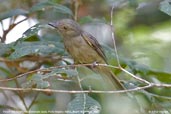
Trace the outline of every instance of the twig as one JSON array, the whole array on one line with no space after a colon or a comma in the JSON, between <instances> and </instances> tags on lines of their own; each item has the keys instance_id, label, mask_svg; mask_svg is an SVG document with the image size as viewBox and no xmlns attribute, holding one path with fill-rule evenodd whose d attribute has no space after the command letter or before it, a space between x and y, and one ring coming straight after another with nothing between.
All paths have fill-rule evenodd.
<instances>
[{"instance_id":1,"label":"twig","mask_svg":"<svg viewBox=\"0 0 171 114\"><path fill-rule=\"evenodd\" d=\"M108 91L92 90L82 90L84 91L80 90L81 91L77 90L71 90L73 91L67 90L62 90L46 89L30 88L18 88L4 87L0 87L1 90L5 90L16 91L34 91L47 92L62 93L74 93L72 94L79 93L92 93L107 94L112 94L116 93L114 94L121 93L131 92L135 91L142 90L153 87L158 87L158 84L150 84L152 85L142 86L144 87L139 87L131 89L124 90ZM169 86L166 86L170 88L171 86L170 84ZM161 83L160 87L163 87Z\"/></svg>"},{"instance_id":2,"label":"twig","mask_svg":"<svg viewBox=\"0 0 171 114\"><path fill-rule=\"evenodd\" d=\"M142 92L149 95L150 95L157 98L168 99L166 100L171 100L171 97L167 96L158 95L156 94L145 91Z\"/></svg>"},{"instance_id":3,"label":"twig","mask_svg":"<svg viewBox=\"0 0 171 114\"><path fill-rule=\"evenodd\" d=\"M78 15L78 11L80 3L80 1L78 0L73 0L74 10L74 20L77 21Z\"/></svg>"},{"instance_id":4,"label":"twig","mask_svg":"<svg viewBox=\"0 0 171 114\"><path fill-rule=\"evenodd\" d=\"M33 106L36 101L37 98L39 94L39 92L37 93L36 94L33 99L31 103L28 108L28 110L30 110L32 106Z\"/></svg>"},{"instance_id":5,"label":"twig","mask_svg":"<svg viewBox=\"0 0 171 114\"><path fill-rule=\"evenodd\" d=\"M119 67L121 68L110 65L104 64L77 64L73 65L68 65L52 67L43 69L39 69L27 72L19 75L13 78L0 80L0 82L7 81L11 81L24 76L32 73L41 72L48 72L52 70L52 69L61 68L73 67L90 66L95 66L93 65L108 67L119 69L124 72L128 74L135 79L148 85L145 85L147 86L133 88L133 89L124 90L112 91L105 91L89 90L73 91L61 90L45 89L29 88L16 88L0 87L0 89L6 90L19 91L30 91L30 90L34 91L38 91L47 92L47 91L59 93L110 93L108 94L113 93L120 93L131 92L145 89L153 87L162 87L171 88L171 84L158 84L150 82L147 81L139 77L138 77L124 69L125 68ZM82 87L80 83L79 85L81 87ZM81 80L80 81L81 83Z\"/></svg>"},{"instance_id":6,"label":"twig","mask_svg":"<svg viewBox=\"0 0 171 114\"><path fill-rule=\"evenodd\" d=\"M135 79L148 85L153 85L153 83L147 81L141 78L136 76L128 71L121 67L120 68L115 66L104 64L96 64L98 63L94 64L95 63L91 64L80 64L68 65L58 66L41 69L38 69L24 73L12 78L6 79L1 79L0 82L5 82L14 80L18 78L20 78L26 75L38 72L49 72L53 69L60 68L75 67L87 66L89 67L93 66L96 67L93 65L100 66L108 67L112 68L119 69L124 72L128 74ZM171 84L157 84L154 86L161 87L159 86L164 87L164 86L166 87L170 87L171 85Z\"/></svg>"},{"instance_id":7,"label":"twig","mask_svg":"<svg viewBox=\"0 0 171 114\"><path fill-rule=\"evenodd\" d=\"M4 25L2 21L0 21L1 26L3 33L5 30L4 29Z\"/></svg>"},{"instance_id":8,"label":"twig","mask_svg":"<svg viewBox=\"0 0 171 114\"><path fill-rule=\"evenodd\" d=\"M83 93L83 114L86 112L84 112L86 107L85 108L86 104L86 95L87 94ZM83 88L81 84L81 80L78 74L77 76L78 84L82 92L83 90Z\"/></svg>"},{"instance_id":9,"label":"twig","mask_svg":"<svg viewBox=\"0 0 171 114\"><path fill-rule=\"evenodd\" d=\"M120 69L126 73L128 74L135 79L139 81L147 84L150 85L151 83L143 79L136 76L128 71L121 67Z\"/></svg>"},{"instance_id":10,"label":"twig","mask_svg":"<svg viewBox=\"0 0 171 114\"><path fill-rule=\"evenodd\" d=\"M26 110L28 110L28 108L25 101L22 91L17 91L16 93L22 102ZM15 79L15 81L17 88L20 88L19 84L17 79Z\"/></svg>"},{"instance_id":11,"label":"twig","mask_svg":"<svg viewBox=\"0 0 171 114\"><path fill-rule=\"evenodd\" d=\"M3 35L1 39L1 42L4 43L6 39L7 34L17 25L24 21L28 19L28 17L26 17L26 18L16 23L14 23L15 19L14 21L12 17L10 23L10 24L8 29L6 30L5 31L2 25L3 32Z\"/></svg>"},{"instance_id":12,"label":"twig","mask_svg":"<svg viewBox=\"0 0 171 114\"><path fill-rule=\"evenodd\" d=\"M116 5L113 5L111 11L111 23L110 21L111 28L112 34L111 32L113 43L114 49L115 55L116 53L116 58L118 66L121 67L118 54L116 46L116 42L114 32L113 19L113 14L115 6Z\"/></svg>"},{"instance_id":13,"label":"twig","mask_svg":"<svg viewBox=\"0 0 171 114\"><path fill-rule=\"evenodd\" d=\"M51 69L61 68L74 67L88 66L94 66L94 64L77 64L73 65L68 65L58 66L41 69L38 69L27 72L16 76L12 78L6 79L1 79L0 82L5 82L14 80L18 78L20 78L26 75L38 72L47 72L51 71ZM105 65L106 67L106 64L96 64L99 65Z\"/></svg>"}]
</instances>

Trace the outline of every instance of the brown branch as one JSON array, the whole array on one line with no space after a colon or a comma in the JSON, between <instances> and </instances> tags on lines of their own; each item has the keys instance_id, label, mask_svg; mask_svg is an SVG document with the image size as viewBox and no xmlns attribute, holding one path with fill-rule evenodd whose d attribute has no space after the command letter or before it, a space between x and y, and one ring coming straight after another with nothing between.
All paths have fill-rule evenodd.
<instances>
[{"instance_id":1,"label":"brown branch","mask_svg":"<svg viewBox=\"0 0 171 114\"><path fill-rule=\"evenodd\" d=\"M36 101L37 98L39 94L39 92L37 93L36 94L33 99L31 103L28 108L28 110L30 110L32 106L33 106Z\"/></svg>"},{"instance_id":2,"label":"brown branch","mask_svg":"<svg viewBox=\"0 0 171 114\"><path fill-rule=\"evenodd\" d=\"M88 90L73 91L67 90L62 90L46 89L30 88L16 88L4 87L0 87L0 89L4 90L19 91L35 91L46 92L63 93L93 93L106 94L119 93L123 93L136 91L143 90L149 88L156 87L160 87L171 88L171 84L158 84L150 82L147 81L143 79L132 74L126 70L122 68L116 67L111 65L103 64L78 64L74 65L71 65L59 66L42 69L39 69L32 71L27 72L23 74L17 76L13 78L8 79L0 80L0 82L6 81L10 81L15 79L18 78L22 77L29 74L39 72L37 71L42 72L48 72L52 70L52 69L61 68L73 67L88 66L92 66L96 67L93 65L100 66L109 67L119 69L124 72L129 74L132 77L137 80L146 84L148 85L146 85L141 87L137 87L132 89L122 90L110 91L106 91L90 90L92 89Z\"/></svg>"},{"instance_id":3,"label":"brown branch","mask_svg":"<svg viewBox=\"0 0 171 114\"><path fill-rule=\"evenodd\" d=\"M171 87L171 84L157 84L150 82L146 81L146 80L136 76L133 74L129 72L123 68L122 67L120 68L115 66L104 64L96 64L98 63L94 64L95 63L91 64L80 64L70 65L58 66L41 69L38 69L24 73L17 76L13 78L5 79L1 79L0 82L4 82L11 81L24 76L30 74L38 72L49 72L53 69L59 68L76 67L86 66L90 67L94 66L92 67L99 66L110 67L112 68L119 69L124 72L128 74L135 79L143 83L147 84L147 86L151 86L151 87L155 85L157 87Z\"/></svg>"},{"instance_id":4,"label":"brown branch","mask_svg":"<svg viewBox=\"0 0 171 114\"><path fill-rule=\"evenodd\" d=\"M5 90L16 91L35 91L46 92L61 93L73 93L71 94L80 93L92 93L107 94L112 94L116 93L114 94L120 93L124 93L136 91L142 90L153 87L165 87L165 85L161 84L151 84L146 86L140 87L139 87L131 89L124 90L108 91L92 90L79 90L81 91L77 90L71 90L73 91L67 90L63 90L47 89L31 88L18 88L4 87L0 87L1 90ZM171 85L167 85L167 88L170 88L171 86Z\"/></svg>"},{"instance_id":5,"label":"brown branch","mask_svg":"<svg viewBox=\"0 0 171 114\"><path fill-rule=\"evenodd\" d=\"M12 78L6 79L0 79L0 82L5 82L14 80L18 78L20 78L26 75L38 72L50 72L52 68L53 69L60 68L75 67L82 67L80 66L92 67L93 65L93 67L97 66L101 66L114 68L119 69L119 67L111 66L113 65L101 64L96 64L92 63L94 64L80 64L68 65L58 66L41 69L38 69L27 72L16 76Z\"/></svg>"},{"instance_id":6,"label":"brown branch","mask_svg":"<svg viewBox=\"0 0 171 114\"><path fill-rule=\"evenodd\" d=\"M136 76L128 71L121 67L120 69L126 73L128 74L135 79L139 81L147 84L150 85L151 83L143 79Z\"/></svg>"},{"instance_id":7,"label":"brown branch","mask_svg":"<svg viewBox=\"0 0 171 114\"><path fill-rule=\"evenodd\" d=\"M6 30L5 31L2 25L3 31L3 35L1 39L2 44L3 43L6 41L6 37L7 35L15 26L28 19L28 17L26 17L26 18L16 23L12 23L11 21L11 24L10 24L8 29ZM11 19L12 21L12 18Z\"/></svg>"},{"instance_id":8,"label":"brown branch","mask_svg":"<svg viewBox=\"0 0 171 114\"><path fill-rule=\"evenodd\" d=\"M121 68L121 67L118 54L117 50L115 37L114 33L114 29L113 20L114 8L117 6L113 5L111 11L111 13L110 17L111 15L111 20L110 24L112 33L111 32L112 38L114 49L114 53L116 54L116 58L118 66Z\"/></svg>"},{"instance_id":9,"label":"brown branch","mask_svg":"<svg viewBox=\"0 0 171 114\"><path fill-rule=\"evenodd\" d=\"M4 30L4 26L2 20L0 22L2 29L3 32Z\"/></svg>"},{"instance_id":10,"label":"brown branch","mask_svg":"<svg viewBox=\"0 0 171 114\"><path fill-rule=\"evenodd\" d=\"M28 108L25 101L23 94L23 92L21 91L17 91L16 93L23 104L26 110L28 110ZM15 81L17 88L20 88L20 86L17 79L15 79Z\"/></svg>"}]
</instances>

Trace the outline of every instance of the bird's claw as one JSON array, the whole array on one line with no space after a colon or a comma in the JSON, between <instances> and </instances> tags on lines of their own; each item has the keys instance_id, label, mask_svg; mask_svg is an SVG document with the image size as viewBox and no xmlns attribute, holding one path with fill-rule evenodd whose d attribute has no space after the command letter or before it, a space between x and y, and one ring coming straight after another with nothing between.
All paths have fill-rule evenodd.
<instances>
[{"instance_id":1,"label":"bird's claw","mask_svg":"<svg viewBox=\"0 0 171 114\"><path fill-rule=\"evenodd\" d=\"M98 66L98 62L96 61L92 63L92 68L96 68L94 67Z\"/></svg>"}]
</instances>

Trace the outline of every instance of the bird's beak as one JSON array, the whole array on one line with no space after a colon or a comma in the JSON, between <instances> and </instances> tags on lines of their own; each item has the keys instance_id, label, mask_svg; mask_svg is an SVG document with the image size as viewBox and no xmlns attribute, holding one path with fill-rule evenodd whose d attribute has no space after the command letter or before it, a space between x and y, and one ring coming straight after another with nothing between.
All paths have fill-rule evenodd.
<instances>
[{"instance_id":1,"label":"bird's beak","mask_svg":"<svg viewBox=\"0 0 171 114\"><path fill-rule=\"evenodd\" d=\"M58 28L58 23L56 22L51 22L47 24L51 26L51 27Z\"/></svg>"}]
</instances>

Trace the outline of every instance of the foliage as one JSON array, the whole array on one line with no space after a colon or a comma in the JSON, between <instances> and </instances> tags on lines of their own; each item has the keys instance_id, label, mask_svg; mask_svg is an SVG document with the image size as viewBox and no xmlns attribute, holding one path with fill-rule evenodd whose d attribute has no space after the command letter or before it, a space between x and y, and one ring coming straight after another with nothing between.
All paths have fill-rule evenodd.
<instances>
[{"instance_id":1,"label":"foliage","mask_svg":"<svg viewBox=\"0 0 171 114\"><path fill-rule=\"evenodd\" d=\"M169 15L170 17L171 15L171 5L169 0L165 0L161 2L160 5L160 10Z\"/></svg>"},{"instance_id":2,"label":"foliage","mask_svg":"<svg viewBox=\"0 0 171 114\"><path fill-rule=\"evenodd\" d=\"M2 35L0 37L0 83L1 90L0 95L0 99L5 99L5 101L0 101L0 112L5 113L4 111L20 111L23 113L31 113L32 110L39 111L38 113L55 113L62 111L69 114L74 111L78 111L77 114L81 114L85 111L85 114L114 113L120 114L124 108L129 114L153 113L155 110L158 113L171 113L171 88L160 88L154 87L147 89L126 93L121 97L117 97L117 94L107 94L102 95L97 93L92 93L88 94L84 93L72 95L69 93L54 93L50 90L66 90L70 91L75 90L89 90L96 89L97 85L99 90L103 90L104 82L100 76L80 65L73 66L73 61L64 48L60 34L47 25L48 22L64 18L73 18L76 16L79 20L80 24L95 23L99 23L110 22L108 8L111 7L110 1L103 0L103 4L96 0L93 2L90 0L85 1L81 0L62 1L60 0L29 0L24 2L25 8L19 1L13 0L15 1L3 1L0 10L1 11L0 18ZM116 43L119 54L119 60L121 67L133 74L152 83L166 84L170 84L171 80L170 44L170 40L168 41L163 40L164 38L158 38L153 34L162 31L167 31L170 26L171 6L169 0L157 1L143 1L133 0L125 1L123 0L119 1L112 1L112 5L116 5L113 22L115 30ZM17 26L23 22L35 19L38 23L28 29L17 41L7 44L8 34ZM123 83L127 89L139 88L144 86L144 83L140 82L121 70L122 69L113 68L112 70ZM118 66L117 56L112 47L104 45L104 49L110 65ZM26 89L30 88L43 89L48 91L38 92L34 91L30 92L26 91L12 91L8 92L2 87L7 87L22 88ZM99 8L94 8L90 17L85 14L93 7L98 7L95 5L99 5ZM5 26L4 20L10 19L7 29ZM21 16L26 17L19 21L16 19ZM85 86L83 87L79 85L80 81ZM143 17L148 15L148 20ZM157 21L156 16L161 17ZM6 6L9 6L14 9L10 9ZM157 8L151 6L155 6L157 3ZM112 107L116 105L117 109ZM78 75L82 78L79 80ZM80 9L76 10L80 5ZM145 11L149 8L149 12ZM78 67L77 71L74 67ZM79 68L84 68L80 71ZM2 80L7 79L6 82ZM96 18L93 18L95 14ZM103 16L103 18L98 18ZM111 40L110 45L112 45Z\"/></svg>"},{"instance_id":3,"label":"foliage","mask_svg":"<svg viewBox=\"0 0 171 114\"><path fill-rule=\"evenodd\" d=\"M80 94L76 95L76 97L68 104L68 108L66 109L70 112L67 114L72 114L73 112L77 112L77 114L82 114L83 112L86 113L100 114L101 107L99 103L98 102L87 95L83 94ZM84 100L85 99L87 100Z\"/></svg>"}]
</instances>

